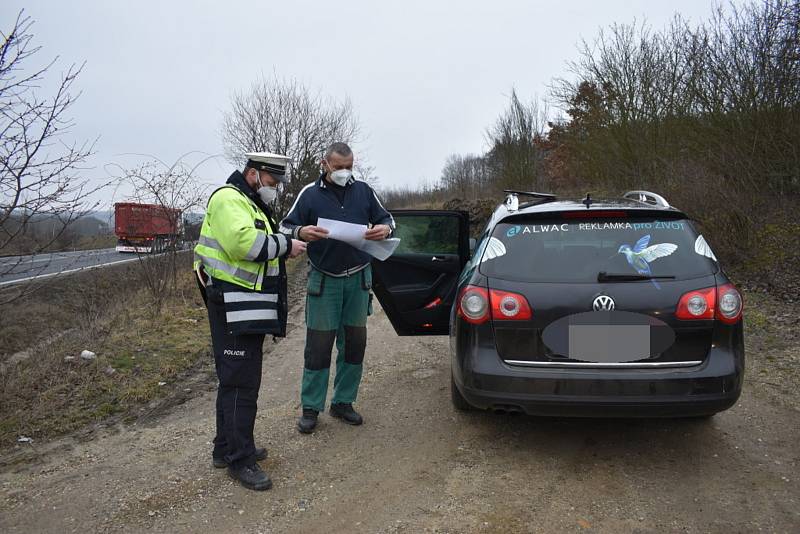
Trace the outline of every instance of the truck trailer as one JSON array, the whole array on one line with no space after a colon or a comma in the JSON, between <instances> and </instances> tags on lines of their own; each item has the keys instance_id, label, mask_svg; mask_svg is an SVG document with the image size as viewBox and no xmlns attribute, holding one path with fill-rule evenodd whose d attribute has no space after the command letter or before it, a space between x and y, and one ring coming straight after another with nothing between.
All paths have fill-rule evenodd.
<instances>
[{"instance_id":1,"label":"truck trailer","mask_svg":"<svg viewBox=\"0 0 800 534\"><path fill-rule=\"evenodd\" d=\"M126 203L115 203L115 233L118 239L116 250L120 252L149 253L160 253L172 248L181 248L181 226L182 214L181 210L152 204Z\"/></svg>"}]
</instances>

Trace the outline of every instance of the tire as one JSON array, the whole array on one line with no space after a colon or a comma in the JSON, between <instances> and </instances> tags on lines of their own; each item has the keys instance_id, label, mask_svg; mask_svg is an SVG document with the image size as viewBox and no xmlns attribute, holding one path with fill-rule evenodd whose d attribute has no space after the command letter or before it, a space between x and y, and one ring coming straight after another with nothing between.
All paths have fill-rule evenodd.
<instances>
[{"instance_id":1,"label":"tire","mask_svg":"<svg viewBox=\"0 0 800 534\"><path fill-rule=\"evenodd\" d=\"M474 409L466 400L463 396L458 389L456 384L451 373L451 401L455 409L462 412L469 411Z\"/></svg>"}]
</instances>

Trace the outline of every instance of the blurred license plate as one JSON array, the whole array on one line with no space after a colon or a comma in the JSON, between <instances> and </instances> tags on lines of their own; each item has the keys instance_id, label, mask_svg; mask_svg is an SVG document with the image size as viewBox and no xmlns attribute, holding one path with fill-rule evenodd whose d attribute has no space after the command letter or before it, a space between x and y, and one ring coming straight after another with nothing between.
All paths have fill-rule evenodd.
<instances>
[{"instance_id":1,"label":"blurred license plate","mask_svg":"<svg viewBox=\"0 0 800 534\"><path fill-rule=\"evenodd\" d=\"M569 329L569 349L568 358L587 362L608 363L617 363L628 362L646 359L650 357L650 325L582 325L570 324Z\"/></svg>"}]
</instances>

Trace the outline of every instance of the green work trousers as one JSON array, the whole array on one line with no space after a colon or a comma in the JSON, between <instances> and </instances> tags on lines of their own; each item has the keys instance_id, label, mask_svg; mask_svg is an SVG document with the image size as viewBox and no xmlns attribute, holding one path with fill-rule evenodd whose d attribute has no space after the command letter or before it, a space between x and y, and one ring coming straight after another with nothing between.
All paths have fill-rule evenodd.
<instances>
[{"instance_id":1,"label":"green work trousers","mask_svg":"<svg viewBox=\"0 0 800 534\"><path fill-rule=\"evenodd\" d=\"M301 396L302 407L320 411L324 410L329 381L332 352L334 341L337 349L336 370L332 403L353 403L356 399L362 375L364 354L366 346L366 321L371 309L371 266L350 276L332 277L311 267L308 277L306 308L306 322L307 328Z\"/></svg>"}]
</instances>

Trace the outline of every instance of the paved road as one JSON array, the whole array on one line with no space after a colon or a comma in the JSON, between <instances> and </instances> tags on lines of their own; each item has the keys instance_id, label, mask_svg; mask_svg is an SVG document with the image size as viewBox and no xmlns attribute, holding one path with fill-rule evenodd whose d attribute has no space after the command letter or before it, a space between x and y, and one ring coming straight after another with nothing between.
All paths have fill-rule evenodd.
<instances>
[{"instance_id":1,"label":"paved road","mask_svg":"<svg viewBox=\"0 0 800 534\"><path fill-rule=\"evenodd\" d=\"M0 287L31 280L50 277L113 264L138 260L135 254L118 253L114 248L92 250L41 254L33 256L16 256L0 258Z\"/></svg>"}]
</instances>

